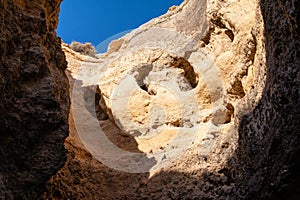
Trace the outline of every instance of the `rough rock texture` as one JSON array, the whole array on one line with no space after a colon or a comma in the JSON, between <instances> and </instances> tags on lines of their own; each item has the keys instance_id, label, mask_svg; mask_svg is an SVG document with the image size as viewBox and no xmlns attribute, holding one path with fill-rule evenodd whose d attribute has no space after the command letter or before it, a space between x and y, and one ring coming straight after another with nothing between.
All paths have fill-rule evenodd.
<instances>
[{"instance_id":1,"label":"rough rock texture","mask_svg":"<svg viewBox=\"0 0 300 200\"><path fill-rule=\"evenodd\" d=\"M43 199L77 199L238 199L297 198L299 158L299 80L299 3L295 0L287 2L277 1L228 0L211 1L190 0L177 7L172 7L167 14L152 20L124 37L111 43L107 54L100 55L98 60L80 55L63 46L69 64L68 69L69 79L72 85L72 110L70 116L70 135L65 144L68 151L68 159L64 166L48 183ZM142 171L136 171L135 166L128 166L132 160L124 160L120 149L140 154L134 159ZM99 139L98 121L104 133L119 149L110 149L105 138Z\"/></svg>"},{"instance_id":2,"label":"rough rock texture","mask_svg":"<svg viewBox=\"0 0 300 200\"><path fill-rule=\"evenodd\" d=\"M45 188L45 182L62 167L66 159L66 155L64 147L64 140L68 135L69 85L64 71L67 65L64 54L60 45L61 41L56 37L56 29L58 22L59 7L62 0L49 1L45 0L13 1L2 0L0 4L0 97L0 199L36 199Z\"/></svg>"},{"instance_id":3,"label":"rough rock texture","mask_svg":"<svg viewBox=\"0 0 300 200\"><path fill-rule=\"evenodd\" d=\"M238 108L240 109L238 129L239 135L238 148L236 152L236 157L231 165L235 165L235 170L239 186L239 191L243 191L244 195L249 198L268 198L272 192L282 191L278 194L273 194L273 198L282 199L297 199L300 197L299 188L299 159L300 141L299 136L300 124L300 98L299 94L300 76L299 70L300 64L300 1L290 1L286 2L280 1L272 2L263 0L259 3L264 23L264 38L266 66L266 70L261 70L258 76L266 76L265 86L260 100L258 104L252 112L244 113L245 106ZM245 103L250 102L253 97L252 94L245 99Z\"/></svg>"}]
</instances>

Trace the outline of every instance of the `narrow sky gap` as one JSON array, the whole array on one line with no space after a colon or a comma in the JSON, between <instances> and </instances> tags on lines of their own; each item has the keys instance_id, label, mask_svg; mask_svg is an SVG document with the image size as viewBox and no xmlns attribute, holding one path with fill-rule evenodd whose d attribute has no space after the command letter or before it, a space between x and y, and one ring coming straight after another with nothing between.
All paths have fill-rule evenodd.
<instances>
[{"instance_id":1,"label":"narrow sky gap","mask_svg":"<svg viewBox=\"0 0 300 200\"><path fill-rule=\"evenodd\" d=\"M73 41L86 42L90 42L95 46L110 37L121 32L136 28L146 22L167 12L168 8L174 5L180 5L184 0L114 0L107 1L101 0L88 0L84 1L80 0L64 0L61 5L61 10L59 19L58 34L63 40L64 42L69 44Z\"/></svg>"}]
</instances>

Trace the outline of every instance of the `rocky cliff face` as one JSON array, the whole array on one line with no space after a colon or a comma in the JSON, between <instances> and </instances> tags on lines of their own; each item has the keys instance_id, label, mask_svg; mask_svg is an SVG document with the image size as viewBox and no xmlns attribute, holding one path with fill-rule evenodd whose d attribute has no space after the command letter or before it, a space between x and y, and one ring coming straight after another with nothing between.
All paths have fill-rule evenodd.
<instances>
[{"instance_id":1,"label":"rocky cliff face","mask_svg":"<svg viewBox=\"0 0 300 200\"><path fill-rule=\"evenodd\" d=\"M273 194L272 198L277 199L298 199L300 195L298 190L300 177L297 169L299 169L299 151L300 147L299 132L300 113L299 106L299 92L300 74L299 70L300 62L300 50L298 47L300 43L300 18L299 1L293 1L285 2L281 1L273 2L262 0L259 3L264 24L263 38L265 53L259 57L265 57L266 70L260 73L260 75L265 74L266 78L264 88L262 92L262 97L257 105L252 112L248 113L241 112L238 117L239 121L238 131L239 135L237 154L234 162L237 168L240 184L248 198L266 198L273 192L282 192ZM250 102L254 96L250 95L245 102Z\"/></svg>"},{"instance_id":2,"label":"rocky cliff face","mask_svg":"<svg viewBox=\"0 0 300 200\"><path fill-rule=\"evenodd\" d=\"M299 13L300 4L295 0L286 2L278 1L227 0L213 1L187 0L179 7L173 7L164 15L149 22L122 38L111 43L108 53L92 58L78 54L65 45L61 47L55 33L60 1L1 1L0 86L1 90L0 111L0 197L4 199L35 199L43 192L39 199L238 199L297 198L299 158L299 79ZM67 73L71 87L72 106L69 122L70 135L65 142L66 155L63 144L68 132L68 85L64 72L66 65L64 54L61 49L65 52L68 65ZM43 184L52 176L45 189Z\"/></svg>"},{"instance_id":3,"label":"rocky cliff face","mask_svg":"<svg viewBox=\"0 0 300 200\"><path fill-rule=\"evenodd\" d=\"M287 187L291 198L297 193L297 184L290 177L299 178L299 174L293 173L300 163L296 161L299 150L299 44L299 13L297 1L275 2L242 0L238 1L208 1L188 0L178 7L172 7L167 14L152 20L124 37L111 43L107 54L100 55L98 60L77 54L64 45L68 62L69 78L73 86L72 91L73 103L70 124L70 136L66 143L68 158L66 164L48 183L44 198L70 198L75 196L79 198L130 199L255 199L280 198L284 191L289 180L294 187ZM106 137L118 148L111 148ZM102 131L99 132L98 120ZM99 137L104 131L105 137Z\"/></svg>"},{"instance_id":4,"label":"rocky cliff face","mask_svg":"<svg viewBox=\"0 0 300 200\"><path fill-rule=\"evenodd\" d=\"M59 8L61 0L50 1L42 0L34 0L30 1L0 1L0 92L1 96L0 103L0 199L34 199L44 190L45 182L64 164L66 157L64 146L64 140L68 133L68 121L69 103L68 82L64 71L67 65L64 54L60 46L60 41L55 34L58 21Z\"/></svg>"}]
</instances>

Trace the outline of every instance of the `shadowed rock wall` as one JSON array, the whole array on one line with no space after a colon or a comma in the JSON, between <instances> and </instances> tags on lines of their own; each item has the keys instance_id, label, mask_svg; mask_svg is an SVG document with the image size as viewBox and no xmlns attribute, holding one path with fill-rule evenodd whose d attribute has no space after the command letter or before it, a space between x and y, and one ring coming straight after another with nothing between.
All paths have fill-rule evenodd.
<instances>
[{"instance_id":1,"label":"shadowed rock wall","mask_svg":"<svg viewBox=\"0 0 300 200\"><path fill-rule=\"evenodd\" d=\"M58 22L59 7L62 0L49 1L45 0L18 0L14 1L0 0L0 7L0 121L0 199L33 199L43 190L45 182L63 165L66 158L64 146L64 140L68 133L68 121L69 103L68 82L64 71L67 65L64 54L60 47L61 41L56 35L56 29Z\"/></svg>"},{"instance_id":2,"label":"shadowed rock wall","mask_svg":"<svg viewBox=\"0 0 300 200\"><path fill-rule=\"evenodd\" d=\"M249 199L264 199L268 197L273 193L272 199L297 199L300 197L299 188L299 163L300 137L299 133L300 127L300 99L299 95L300 75L300 39L299 29L300 27L300 2L295 0L287 1L272 1L260 0L260 7L264 23L263 39L265 47L265 55L258 55L266 58L266 72L262 71L258 76L266 76L266 81L262 97L259 103L252 112L245 115L239 121L239 140L237 154L237 163L230 163L238 167L234 170L238 178L240 190ZM250 98L247 102L251 102Z\"/></svg>"}]
</instances>

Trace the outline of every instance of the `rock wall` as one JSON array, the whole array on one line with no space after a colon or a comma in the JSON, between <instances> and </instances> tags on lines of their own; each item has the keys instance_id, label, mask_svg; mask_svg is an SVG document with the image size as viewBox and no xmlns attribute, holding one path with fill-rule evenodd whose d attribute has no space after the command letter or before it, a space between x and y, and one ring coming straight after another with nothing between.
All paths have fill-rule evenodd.
<instances>
[{"instance_id":1,"label":"rock wall","mask_svg":"<svg viewBox=\"0 0 300 200\"><path fill-rule=\"evenodd\" d=\"M264 42L265 53L257 56L265 60L266 70L260 70L259 76L266 76L265 86L262 93L262 97L257 105L252 112L246 114L241 110L239 116L238 129L239 133L238 148L236 152L236 157L231 165L238 166L234 170L237 174L239 184L239 191L243 191L244 195L249 199L258 198L264 199L268 197L273 193L272 199L298 199L300 195L298 188L300 179L299 170L299 160L300 140L299 136L300 108L299 94L300 76L300 51L299 47L300 43L300 5L299 1L269 1L261 0L259 3L260 10L264 24L262 41ZM254 95L249 95L245 102L250 102Z\"/></svg>"},{"instance_id":2,"label":"rock wall","mask_svg":"<svg viewBox=\"0 0 300 200\"><path fill-rule=\"evenodd\" d=\"M62 0L49 1L45 0L32 0L28 1L18 0L11 1L0 0L0 92L1 96L0 103L0 199L36 199L43 190L47 181L58 169L62 167L66 159L66 155L64 147L64 139L68 136L69 85L64 71L67 65L64 53L61 49L60 40L56 35L56 29L58 22L59 7Z\"/></svg>"},{"instance_id":3,"label":"rock wall","mask_svg":"<svg viewBox=\"0 0 300 200\"><path fill-rule=\"evenodd\" d=\"M68 73L72 88L73 107L70 116L70 136L65 143L68 157L64 167L48 182L43 198L70 198L74 197L90 199L94 198L105 199L260 199L290 197L297 197L297 173L299 150L299 44L299 13L297 1L280 2L242 0L238 1L206 1L190 0L177 7L172 7L167 14L152 20L126 36L111 43L107 54L100 55L98 59L83 56L63 46L68 62ZM84 136L89 134L88 128L98 133L86 117L94 113L106 135L115 145L121 149L150 157L154 155L155 161L148 172L140 173L128 173L128 168L113 168L95 152L111 155L107 149L97 149L101 144L96 135L91 134L89 139ZM159 162L177 154L167 150L168 142L174 139L174 132L179 130L183 133L197 133L194 142L184 153L169 163ZM198 115L192 115L195 101L202 112ZM179 144L172 146L175 150L187 144L185 140L178 140ZM150 109L158 103L168 115L161 115L161 107L156 110ZM113 164L118 164L118 154L111 154ZM164 130L156 136L153 129ZM180 105L186 110L185 114L180 113ZM157 120L152 120L152 116L158 116ZM88 146L89 142L98 145Z\"/></svg>"},{"instance_id":4,"label":"rock wall","mask_svg":"<svg viewBox=\"0 0 300 200\"><path fill-rule=\"evenodd\" d=\"M68 85L64 72L66 65L64 54L55 33L60 1L1 1L0 84L1 93L0 108L0 197L4 199L35 199L43 192L39 199L215 199L268 199L297 198L299 173L299 107L299 3L295 0L286 2L278 1L227 0L214 1L186 0L180 7L172 7L165 15L152 20L126 36L111 43L108 53L101 55L97 59L81 55L62 45L69 65L67 71L73 103L69 121L70 135L65 142L66 153L63 144L68 132ZM147 171L129 171L137 168L126 168L127 160L118 163L119 154L112 154L106 149L97 149L101 143L96 135L89 135L95 123L100 124L107 137L119 148L129 152L139 153L146 163L152 164ZM106 154L124 169L112 166L100 157ZM173 141L177 131L182 132L182 137L168 149L169 141ZM191 144L183 137L196 134ZM161 134L155 135L154 129L161 130ZM148 113L159 117L153 120ZM52 176L44 189L44 184ZM161 107L153 109L158 103ZM161 114L162 109L168 115ZM128 89L135 89L132 94ZM86 120L89 115L93 120ZM130 94L131 98L123 99ZM97 144L91 147L88 143ZM197 109L202 111L194 114Z\"/></svg>"}]
</instances>

